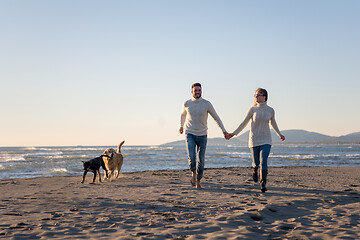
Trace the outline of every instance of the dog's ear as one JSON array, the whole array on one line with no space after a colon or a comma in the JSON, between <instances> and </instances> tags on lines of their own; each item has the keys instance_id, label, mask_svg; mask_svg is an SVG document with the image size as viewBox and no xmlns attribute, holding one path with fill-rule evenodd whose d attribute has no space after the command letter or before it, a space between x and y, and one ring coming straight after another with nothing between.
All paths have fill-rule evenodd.
<instances>
[{"instance_id":1,"label":"dog's ear","mask_svg":"<svg viewBox=\"0 0 360 240\"><path fill-rule=\"evenodd\" d=\"M86 162L82 160L81 162L84 163Z\"/></svg>"},{"instance_id":2,"label":"dog's ear","mask_svg":"<svg viewBox=\"0 0 360 240\"><path fill-rule=\"evenodd\" d=\"M112 159L114 154L113 152L112 152L110 156L111 156Z\"/></svg>"}]
</instances>

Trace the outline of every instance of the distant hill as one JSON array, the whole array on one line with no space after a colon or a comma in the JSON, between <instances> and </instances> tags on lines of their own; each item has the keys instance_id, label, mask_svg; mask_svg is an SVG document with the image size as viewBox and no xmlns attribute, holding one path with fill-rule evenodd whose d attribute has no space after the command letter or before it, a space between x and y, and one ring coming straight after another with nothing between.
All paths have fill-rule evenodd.
<instances>
[{"instance_id":1,"label":"distant hill","mask_svg":"<svg viewBox=\"0 0 360 240\"><path fill-rule=\"evenodd\" d=\"M285 143L360 143L360 132L357 132L342 136L336 137L326 135L314 132L310 132L305 130L285 130L281 132L286 138ZM249 130L241 135L233 138L227 141L223 138L208 138L208 145L226 145L243 144L247 144L249 135ZM162 144L162 146L170 146L185 145L185 140L181 140L172 142ZM282 141L279 138L272 129L272 139L274 143L278 143Z\"/></svg>"},{"instance_id":2,"label":"distant hill","mask_svg":"<svg viewBox=\"0 0 360 240\"><path fill-rule=\"evenodd\" d=\"M360 142L359 140L360 138L360 132L354 132L356 133L352 133L347 135L341 136L337 138L339 140L337 141L344 142Z\"/></svg>"}]
</instances>

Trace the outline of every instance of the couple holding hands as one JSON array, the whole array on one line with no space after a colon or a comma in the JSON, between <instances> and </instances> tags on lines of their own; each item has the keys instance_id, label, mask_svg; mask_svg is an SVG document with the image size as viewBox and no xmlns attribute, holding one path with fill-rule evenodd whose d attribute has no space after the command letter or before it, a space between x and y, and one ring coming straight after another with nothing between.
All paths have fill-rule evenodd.
<instances>
[{"instance_id":1,"label":"couple holding hands","mask_svg":"<svg viewBox=\"0 0 360 240\"><path fill-rule=\"evenodd\" d=\"M283 142L285 138L281 133L275 120L275 114L274 109L267 105L268 94L265 89L259 88L255 91L254 100L254 104L247 113L245 118L233 133L227 133L222 122L211 103L201 97L202 93L201 83L194 83L191 88L192 98L184 102L181 115L181 125L178 133L182 134L185 130L189 167L192 173L191 184L197 188L201 188L200 182L203 176L205 158L205 154L207 142L207 118L209 113L223 132L224 136L227 140L240 133L247 125L251 120L251 124L248 143L252 156L252 175L254 182L258 182L260 173L260 185L262 193L267 191L266 182L268 170L267 161L270 151L272 143L271 135L269 123Z\"/></svg>"}]
</instances>

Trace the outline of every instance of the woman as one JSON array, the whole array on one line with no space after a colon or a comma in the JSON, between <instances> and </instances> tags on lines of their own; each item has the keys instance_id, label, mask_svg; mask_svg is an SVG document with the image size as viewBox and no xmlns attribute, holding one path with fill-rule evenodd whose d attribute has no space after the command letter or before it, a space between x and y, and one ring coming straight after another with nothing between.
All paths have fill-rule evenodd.
<instances>
[{"instance_id":1,"label":"woman","mask_svg":"<svg viewBox=\"0 0 360 240\"><path fill-rule=\"evenodd\" d=\"M267 105L268 94L266 90L259 87L255 92L254 99L254 106L250 108L244 120L234 132L228 135L230 138L234 136L239 134L247 125L251 119L251 126L249 136L249 142L248 144L252 154L253 164L252 162L253 170L253 178L254 182L258 182L258 172L259 164L261 169L260 174L260 179L261 191L263 192L267 191L266 184L266 180L268 171L267 160L270 153L271 146L272 142L270 129L268 124L270 123L272 127L283 142L286 138L281 134L279 129L275 120L275 114L274 109Z\"/></svg>"}]
</instances>

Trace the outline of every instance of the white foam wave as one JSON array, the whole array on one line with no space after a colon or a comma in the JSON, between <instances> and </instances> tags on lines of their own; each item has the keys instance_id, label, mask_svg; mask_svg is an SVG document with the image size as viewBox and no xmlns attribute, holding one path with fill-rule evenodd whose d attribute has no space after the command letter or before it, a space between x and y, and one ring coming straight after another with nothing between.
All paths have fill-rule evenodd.
<instances>
[{"instance_id":1,"label":"white foam wave","mask_svg":"<svg viewBox=\"0 0 360 240\"><path fill-rule=\"evenodd\" d=\"M229 152L226 154L233 155L247 156L251 156L251 153L247 152Z\"/></svg>"},{"instance_id":2,"label":"white foam wave","mask_svg":"<svg viewBox=\"0 0 360 240\"><path fill-rule=\"evenodd\" d=\"M305 160L314 159L318 157L317 155L299 155L301 154L293 155L282 155L270 154L270 157L275 158L291 159L294 160Z\"/></svg>"},{"instance_id":3,"label":"white foam wave","mask_svg":"<svg viewBox=\"0 0 360 240\"><path fill-rule=\"evenodd\" d=\"M25 148L20 149L22 150L29 151L34 151L38 149L34 147L27 147Z\"/></svg>"},{"instance_id":4,"label":"white foam wave","mask_svg":"<svg viewBox=\"0 0 360 240\"><path fill-rule=\"evenodd\" d=\"M344 156L352 158L356 158L360 157L360 154L348 154Z\"/></svg>"},{"instance_id":5,"label":"white foam wave","mask_svg":"<svg viewBox=\"0 0 360 240\"><path fill-rule=\"evenodd\" d=\"M147 147L129 147L128 146L127 151L143 151L148 150L151 148Z\"/></svg>"},{"instance_id":6,"label":"white foam wave","mask_svg":"<svg viewBox=\"0 0 360 240\"><path fill-rule=\"evenodd\" d=\"M51 148L37 147L26 147L21 150L30 151L53 151L54 149L55 148Z\"/></svg>"},{"instance_id":7,"label":"white foam wave","mask_svg":"<svg viewBox=\"0 0 360 240\"><path fill-rule=\"evenodd\" d=\"M66 168L55 168L51 171L54 173L67 173L68 172Z\"/></svg>"},{"instance_id":8,"label":"white foam wave","mask_svg":"<svg viewBox=\"0 0 360 240\"><path fill-rule=\"evenodd\" d=\"M0 162L6 162L21 161L26 161L24 157L24 155L4 155L0 157Z\"/></svg>"},{"instance_id":9,"label":"white foam wave","mask_svg":"<svg viewBox=\"0 0 360 240\"><path fill-rule=\"evenodd\" d=\"M339 154L313 154L305 155L299 154L287 155L283 155L271 154L270 157L277 158L287 159L296 160L300 160L319 159L329 159L348 158L355 158L360 157L360 154L349 154L345 155Z\"/></svg>"},{"instance_id":10,"label":"white foam wave","mask_svg":"<svg viewBox=\"0 0 360 240\"><path fill-rule=\"evenodd\" d=\"M153 146L149 147L149 149L154 150L171 150L174 148L172 147L164 147Z\"/></svg>"},{"instance_id":11,"label":"white foam wave","mask_svg":"<svg viewBox=\"0 0 360 240\"><path fill-rule=\"evenodd\" d=\"M241 146L239 147L244 147L241 145L227 145L228 148L235 148Z\"/></svg>"},{"instance_id":12,"label":"white foam wave","mask_svg":"<svg viewBox=\"0 0 360 240\"><path fill-rule=\"evenodd\" d=\"M172 150L175 148L173 147L169 147L153 146L139 146L135 147L126 147L121 149L127 151L146 151L153 150L157 151L166 150Z\"/></svg>"},{"instance_id":13,"label":"white foam wave","mask_svg":"<svg viewBox=\"0 0 360 240\"><path fill-rule=\"evenodd\" d=\"M102 151L106 149L106 147L100 147L102 148L98 147L99 148L93 147L84 148L82 147L72 147L74 148L68 147L70 148L61 148L61 150L66 151Z\"/></svg>"},{"instance_id":14,"label":"white foam wave","mask_svg":"<svg viewBox=\"0 0 360 240\"><path fill-rule=\"evenodd\" d=\"M24 155L27 157L33 157L42 156L40 157L47 156L52 157L56 156L61 155L64 153L60 151L56 152L52 152L50 153L48 152L44 153L46 152L40 153L42 152L32 153L28 153Z\"/></svg>"}]
</instances>

